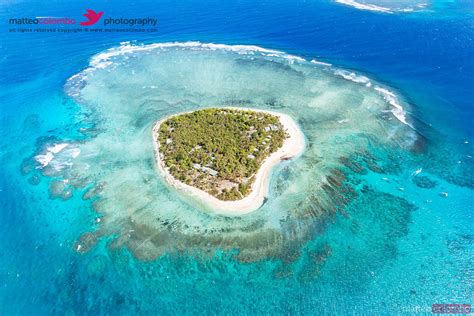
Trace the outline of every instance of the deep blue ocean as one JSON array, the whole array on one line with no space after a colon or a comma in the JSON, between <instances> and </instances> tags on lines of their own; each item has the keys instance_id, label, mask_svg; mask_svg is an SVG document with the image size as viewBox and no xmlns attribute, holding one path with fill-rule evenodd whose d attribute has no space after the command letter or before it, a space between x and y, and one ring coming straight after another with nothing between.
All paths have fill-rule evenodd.
<instances>
[{"instance_id":1,"label":"deep blue ocean","mask_svg":"<svg viewBox=\"0 0 474 316\"><path fill-rule=\"evenodd\" d=\"M1 0L0 5L0 152L2 165L0 188L0 315L169 314L370 314L430 313L432 304L474 304L474 149L474 57L474 4L470 1L434 1L425 9L415 12L383 13L358 9L331 1L284 0L264 1L143 1L67 1ZM306 242L298 244L299 259L289 263L270 257L249 263L239 261L224 251L205 259L185 254L166 254L151 260L138 259L126 246L110 247L117 236L112 233L99 237L94 247L84 253L77 251L77 240L86 232L98 230L100 217L91 201L74 192L72 198L64 200L52 197L48 177L30 178L21 167L48 138L80 139L75 124L82 105L67 94L64 87L68 79L88 66L90 57L126 41L142 44L195 41L206 43L253 45L286 52L310 60L314 59L362 74L388 86L408 104L416 129L425 139L423 151L412 155L404 170L385 176L370 171L359 178L372 189L345 207L344 215L332 218ZM126 17L153 17L158 19L157 31L144 33L123 32L107 33L32 33L10 32L9 18L48 16L71 16L80 19L86 8L105 12L103 16ZM316 255L317 274L308 261L320 246L324 249L324 261ZM425 183L415 182L412 173L420 169ZM390 182L383 177L397 179Z\"/></svg>"}]
</instances>

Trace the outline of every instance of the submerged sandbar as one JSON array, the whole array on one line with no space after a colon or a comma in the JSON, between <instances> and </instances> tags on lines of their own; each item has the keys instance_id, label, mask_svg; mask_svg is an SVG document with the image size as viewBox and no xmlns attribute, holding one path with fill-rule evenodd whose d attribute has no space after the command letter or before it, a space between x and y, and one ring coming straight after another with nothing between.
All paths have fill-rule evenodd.
<instances>
[{"instance_id":1,"label":"submerged sandbar","mask_svg":"<svg viewBox=\"0 0 474 316\"><path fill-rule=\"evenodd\" d=\"M152 130L155 148L155 155L159 171L164 176L168 183L201 205L204 209L223 214L236 215L248 213L260 207L268 194L269 178L272 167L282 161L298 156L304 149L304 136L294 120L286 114L246 108L225 108L204 109L172 115L157 122Z\"/></svg>"}]
</instances>

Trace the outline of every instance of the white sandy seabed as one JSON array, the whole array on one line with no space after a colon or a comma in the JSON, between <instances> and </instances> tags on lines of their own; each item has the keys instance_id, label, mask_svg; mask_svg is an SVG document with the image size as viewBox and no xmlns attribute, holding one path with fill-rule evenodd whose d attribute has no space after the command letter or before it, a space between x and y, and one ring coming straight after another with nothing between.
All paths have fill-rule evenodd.
<instances>
[{"instance_id":1,"label":"white sandy seabed","mask_svg":"<svg viewBox=\"0 0 474 316\"><path fill-rule=\"evenodd\" d=\"M184 183L174 178L169 172L159 153L159 142L157 138L159 127L161 123L171 117L166 117L155 124L152 131L155 149L155 157L159 171L170 185L182 193L195 204L196 203L206 211L227 215L241 215L249 213L259 208L264 202L269 190L270 175L273 167L283 160L298 157L303 151L305 147L305 137L295 121L288 115L276 112L245 108L232 108L234 109L264 112L278 117L289 136L285 140L283 146L278 150L265 159L255 175L255 180L251 187L251 193L242 199L234 201L223 201L199 189Z\"/></svg>"}]
</instances>

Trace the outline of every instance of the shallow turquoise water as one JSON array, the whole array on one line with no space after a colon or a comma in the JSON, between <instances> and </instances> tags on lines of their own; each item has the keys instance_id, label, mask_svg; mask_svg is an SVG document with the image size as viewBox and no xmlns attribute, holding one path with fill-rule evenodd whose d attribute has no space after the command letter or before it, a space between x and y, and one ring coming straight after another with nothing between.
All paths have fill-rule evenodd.
<instances>
[{"instance_id":1,"label":"shallow turquoise water","mask_svg":"<svg viewBox=\"0 0 474 316\"><path fill-rule=\"evenodd\" d=\"M133 44L194 40L232 44L254 44L304 57L306 62L283 54L221 50L157 49L110 57L113 64L93 72L85 81L67 79L89 67L89 58L110 48L117 51L129 34L78 41L78 37L46 35L20 38L8 33L2 67L8 75L2 79L2 161L4 168L1 185L2 221L0 311L6 314L123 313L252 313L388 313L429 311L433 303L470 303L473 294L472 173L471 45L472 32L465 14L439 21L440 15L384 16L331 3L286 5L263 12L253 4L244 2L233 8L215 4L212 13L240 11L243 16L229 15L236 23L218 25L191 2L175 11L164 3L140 8L162 16L163 31L173 31L173 35L146 36ZM182 200L157 177L153 165L149 129L157 118L183 110L225 103L250 105L285 112L297 119L309 142L305 156L274 169L270 198L263 209L245 218L225 218L203 213ZM391 91L406 112L405 125L389 94L373 89L377 86ZM179 17L194 13L200 17L179 30ZM2 16L16 14L23 6L18 3L2 12ZM41 9L66 11L82 5ZM379 30L389 31L390 37L379 41ZM45 168L39 163L50 155L54 156ZM286 23L269 23L276 14ZM26 50L25 38L35 45ZM88 195L93 186L104 188ZM311 63L312 59L335 65ZM354 36L354 27L363 31ZM354 26L346 29L341 22Z\"/></svg>"}]
</instances>

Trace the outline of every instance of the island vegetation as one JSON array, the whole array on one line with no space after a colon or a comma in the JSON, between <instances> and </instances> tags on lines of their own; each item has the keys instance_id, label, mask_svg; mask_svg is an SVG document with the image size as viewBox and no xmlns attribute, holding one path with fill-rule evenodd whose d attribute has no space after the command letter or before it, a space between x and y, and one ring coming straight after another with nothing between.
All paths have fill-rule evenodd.
<instances>
[{"instance_id":1,"label":"island vegetation","mask_svg":"<svg viewBox=\"0 0 474 316\"><path fill-rule=\"evenodd\" d=\"M221 200L240 200L251 192L251 186L257 171L267 157L281 148L288 135L278 117L265 112L224 108L209 108L173 116L163 121L157 131L157 139L159 143L159 154L166 168L173 177L182 182L202 190Z\"/></svg>"}]
</instances>

